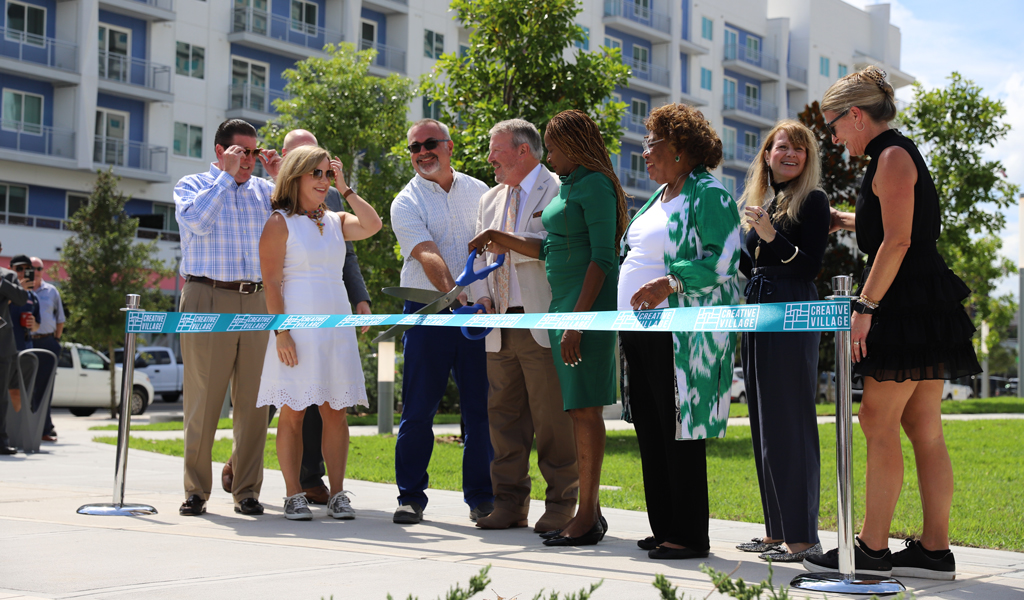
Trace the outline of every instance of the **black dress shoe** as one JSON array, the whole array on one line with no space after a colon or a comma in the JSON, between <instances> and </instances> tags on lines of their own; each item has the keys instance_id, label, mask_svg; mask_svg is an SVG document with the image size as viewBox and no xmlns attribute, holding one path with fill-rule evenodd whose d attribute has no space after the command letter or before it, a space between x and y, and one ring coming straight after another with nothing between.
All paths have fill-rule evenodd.
<instances>
[{"instance_id":1,"label":"black dress shoe","mask_svg":"<svg viewBox=\"0 0 1024 600\"><path fill-rule=\"evenodd\" d=\"M538 536L545 540L551 539L560 535L563 530L560 528L553 530L538 534L540 535Z\"/></svg>"},{"instance_id":2,"label":"black dress shoe","mask_svg":"<svg viewBox=\"0 0 1024 600\"><path fill-rule=\"evenodd\" d=\"M198 516L204 514L206 511L205 505L206 501L201 498L198 494L193 494L179 507L179 514L183 516Z\"/></svg>"},{"instance_id":3,"label":"black dress shoe","mask_svg":"<svg viewBox=\"0 0 1024 600\"><path fill-rule=\"evenodd\" d=\"M549 546L576 546L595 545L600 541L604 534L604 529L602 528L600 520L597 520L589 531L582 535L577 537L559 536L544 540L544 545Z\"/></svg>"},{"instance_id":4,"label":"black dress shoe","mask_svg":"<svg viewBox=\"0 0 1024 600\"><path fill-rule=\"evenodd\" d=\"M251 516L256 516L264 514L264 507L254 498L246 498L236 505L234 509L235 512Z\"/></svg>"},{"instance_id":5,"label":"black dress shoe","mask_svg":"<svg viewBox=\"0 0 1024 600\"><path fill-rule=\"evenodd\" d=\"M599 515L599 522L602 527L602 532L599 541L603 539L608 530L608 525L607 520L602 516L604 515Z\"/></svg>"},{"instance_id":6,"label":"black dress shoe","mask_svg":"<svg viewBox=\"0 0 1024 600\"><path fill-rule=\"evenodd\" d=\"M648 536L647 538L637 541L637 546L641 549L647 551L653 550L660 545L654 536Z\"/></svg>"},{"instance_id":7,"label":"black dress shoe","mask_svg":"<svg viewBox=\"0 0 1024 600\"><path fill-rule=\"evenodd\" d=\"M0 455L13 455L17 453L17 449L13 447L8 446L5 444L0 445Z\"/></svg>"},{"instance_id":8,"label":"black dress shoe","mask_svg":"<svg viewBox=\"0 0 1024 600\"><path fill-rule=\"evenodd\" d=\"M699 558L705 558L709 556L709 550L699 551L693 550L689 548L672 548L660 545L648 552L648 556L652 559L665 560Z\"/></svg>"}]
</instances>

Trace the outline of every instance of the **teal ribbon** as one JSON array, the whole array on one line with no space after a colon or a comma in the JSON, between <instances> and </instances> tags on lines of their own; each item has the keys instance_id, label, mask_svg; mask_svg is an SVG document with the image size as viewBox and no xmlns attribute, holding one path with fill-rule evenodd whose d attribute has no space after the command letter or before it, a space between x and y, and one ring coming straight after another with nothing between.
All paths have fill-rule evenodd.
<instances>
[{"instance_id":1,"label":"teal ribbon","mask_svg":"<svg viewBox=\"0 0 1024 600\"><path fill-rule=\"evenodd\" d=\"M643 330L685 332L793 332L850 330L850 304L848 300L676 308L641 311L607 311L576 313L480 314L462 315L445 313L429 315L403 314L353 315L284 315L126 311L126 332L131 333L178 333L252 331L267 331L279 329L322 329L340 327L385 326L404 324L431 326L533 329L631 331Z\"/></svg>"}]
</instances>

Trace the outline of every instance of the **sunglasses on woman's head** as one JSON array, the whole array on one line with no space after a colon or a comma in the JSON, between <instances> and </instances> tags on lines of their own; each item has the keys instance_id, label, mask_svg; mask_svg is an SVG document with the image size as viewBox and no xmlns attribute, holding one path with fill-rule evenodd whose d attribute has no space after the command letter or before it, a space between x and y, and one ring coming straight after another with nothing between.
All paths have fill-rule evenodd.
<instances>
[{"instance_id":1,"label":"sunglasses on woman's head","mask_svg":"<svg viewBox=\"0 0 1024 600\"><path fill-rule=\"evenodd\" d=\"M430 151L434 150L438 145L440 143L450 141L449 139L441 139L441 140L430 138L423 142L415 142L407 146L408 150L413 154L418 153L423 149Z\"/></svg>"},{"instance_id":2,"label":"sunglasses on woman's head","mask_svg":"<svg viewBox=\"0 0 1024 600\"><path fill-rule=\"evenodd\" d=\"M321 169L314 169L311 174L314 179L320 179L326 174L327 179L335 179L335 172L332 168L325 171Z\"/></svg>"}]
</instances>

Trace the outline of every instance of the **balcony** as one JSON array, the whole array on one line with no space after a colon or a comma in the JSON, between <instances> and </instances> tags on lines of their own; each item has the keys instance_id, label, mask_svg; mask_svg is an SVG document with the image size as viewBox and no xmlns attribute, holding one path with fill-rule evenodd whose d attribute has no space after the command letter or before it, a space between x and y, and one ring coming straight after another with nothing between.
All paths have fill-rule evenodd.
<instances>
[{"instance_id":1,"label":"balcony","mask_svg":"<svg viewBox=\"0 0 1024 600\"><path fill-rule=\"evenodd\" d=\"M723 145L723 166L727 168L746 171L751 163L755 158L758 152L758 147L733 143L728 143Z\"/></svg>"},{"instance_id":2,"label":"balcony","mask_svg":"<svg viewBox=\"0 0 1024 600\"><path fill-rule=\"evenodd\" d=\"M377 11L387 15L394 14L408 14L409 10L408 5L408 0L362 0L362 7Z\"/></svg>"},{"instance_id":3,"label":"balcony","mask_svg":"<svg viewBox=\"0 0 1024 600\"><path fill-rule=\"evenodd\" d=\"M657 38L653 41L667 42L672 40L671 16L655 11L631 0L605 0L603 22L607 25L613 25L616 29L648 39Z\"/></svg>"},{"instance_id":4,"label":"balcony","mask_svg":"<svg viewBox=\"0 0 1024 600\"><path fill-rule=\"evenodd\" d=\"M322 56L324 45L340 43L343 39L342 33L309 24L283 16L243 6L236 6L233 13L232 31L228 36L228 41L298 60L303 60L313 54Z\"/></svg>"},{"instance_id":5,"label":"balcony","mask_svg":"<svg viewBox=\"0 0 1024 600\"><path fill-rule=\"evenodd\" d=\"M773 127L778 119L778 108L774 105L761 100L744 96L739 97L734 93L725 95L723 99L723 109L722 114L723 118L732 119L762 128L768 128Z\"/></svg>"},{"instance_id":6,"label":"balcony","mask_svg":"<svg viewBox=\"0 0 1024 600\"><path fill-rule=\"evenodd\" d=\"M726 42L725 48L723 68L734 71L762 81L775 81L779 79L779 62L777 58L760 50L756 50L747 45L741 46L737 42L730 43Z\"/></svg>"},{"instance_id":7,"label":"balcony","mask_svg":"<svg viewBox=\"0 0 1024 600\"><path fill-rule=\"evenodd\" d=\"M406 73L406 54L405 50L373 42L369 40L361 40L360 47L360 51L365 50L372 49L377 51L377 55L370 66L370 72L376 75L387 76L387 72Z\"/></svg>"},{"instance_id":8,"label":"balcony","mask_svg":"<svg viewBox=\"0 0 1024 600\"><path fill-rule=\"evenodd\" d=\"M661 95L669 95L671 92L669 87L670 83L670 76L667 68L647 62L638 61L624 56L621 61L630 67L631 73L627 87Z\"/></svg>"},{"instance_id":9,"label":"balcony","mask_svg":"<svg viewBox=\"0 0 1024 600\"><path fill-rule=\"evenodd\" d=\"M787 62L787 86L791 89L806 89L808 72L807 74L807 69Z\"/></svg>"},{"instance_id":10,"label":"balcony","mask_svg":"<svg viewBox=\"0 0 1024 600\"><path fill-rule=\"evenodd\" d=\"M0 120L0 158L27 163L46 166L60 166L66 168L76 168L75 157L75 131L18 122Z\"/></svg>"},{"instance_id":11,"label":"balcony","mask_svg":"<svg viewBox=\"0 0 1024 600\"><path fill-rule=\"evenodd\" d=\"M627 193L638 197L638 198L641 207L646 201L661 185L651 179L646 171L635 171L628 169L620 168L616 168L615 172L620 181L620 185L624 188Z\"/></svg>"},{"instance_id":12,"label":"balcony","mask_svg":"<svg viewBox=\"0 0 1024 600\"><path fill-rule=\"evenodd\" d=\"M249 121L264 123L274 118L276 112L273 102L279 99L284 100L290 97L286 92L246 83L229 86L229 107L226 114L226 118L239 118Z\"/></svg>"},{"instance_id":13,"label":"balcony","mask_svg":"<svg viewBox=\"0 0 1024 600\"><path fill-rule=\"evenodd\" d=\"M176 19L173 0L100 0L100 4L103 9L116 13L149 22L171 21Z\"/></svg>"},{"instance_id":14,"label":"balcony","mask_svg":"<svg viewBox=\"0 0 1024 600\"><path fill-rule=\"evenodd\" d=\"M638 143L642 140L644 136L648 135L648 131L645 125L646 116L635 115L630 113L625 113L622 118L621 123L623 131L623 137Z\"/></svg>"},{"instance_id":15,"label":"balcony","mask_svg":"<svg viewBox=\"0 0 1024 600\"><path fill-rule=\"evenodd\" d=\"M100 90L122 96L144 101L173 102L174 97L171 93L172 67L149 62L143 59L111 53L101 49L98 59L99 79L98 86Z\"/></svg>"},{"instance_id":16,"label":"balcony","mask_svg":"<svg viewBox=\"0 0 1024 600\"><path fill-rule=\"evenodd\" d=\"M0 27L0 70L39 80L62 84L79 84L81 80L77 64L77 44L48 37L35 35Z\"/></svg>"},{"instance_id":17,"label":"balcony","mask_svg":"<svg viewBox=\"0 0 1024 600\"><path fill-rule=\"evenodd\" d=\"M150 145L145 143L98 135L94 139L93 162L96 168L114 167L114 173L122 177L153 182L168 182L167 167L168 148Z\"/></svg>"}]
</instances>

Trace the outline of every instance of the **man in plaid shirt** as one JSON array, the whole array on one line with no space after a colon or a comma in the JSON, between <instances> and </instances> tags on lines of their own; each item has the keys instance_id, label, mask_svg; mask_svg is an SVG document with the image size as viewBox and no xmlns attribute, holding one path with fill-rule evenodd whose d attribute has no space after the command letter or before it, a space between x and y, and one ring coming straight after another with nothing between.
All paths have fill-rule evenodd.
<instances>
[{"instance_id":1,"label":"man in plaid shirt","mask_svg":"<svg viewBox=\"0 0 1024 600\"><path fill-rule=\"evenodd\" d=\"M187 279L180 298L180 312L211 313L266 314L258 249L263 226L271 214L272 182L251 175L258 158L270 174L276 174L281 160L274 151L259 148L254 126L242 120L232 119L220 124L215 137L216 161L207 172L183 177L174 188L175 216L180 228L182 258L180 274ZM259 516L264 510L258 499L262 483L264 449L268 423L268 408L255 406L268 339L267 331L180 334L185 375L184 386L185 500L178 512L188 516L203 514L212 489L211 452L222 404L230 379L232 395L235 455L232 493L236 512Z\"/></svg>"}]
</instances>

